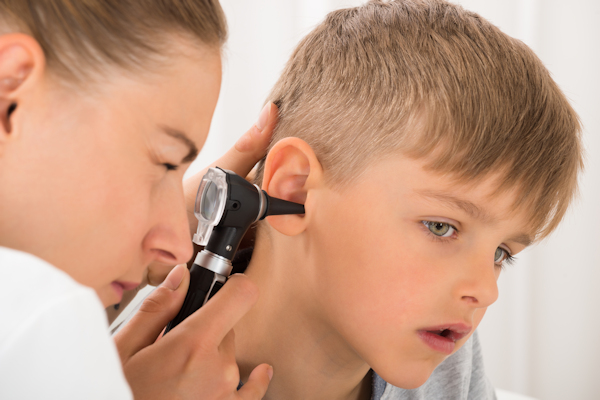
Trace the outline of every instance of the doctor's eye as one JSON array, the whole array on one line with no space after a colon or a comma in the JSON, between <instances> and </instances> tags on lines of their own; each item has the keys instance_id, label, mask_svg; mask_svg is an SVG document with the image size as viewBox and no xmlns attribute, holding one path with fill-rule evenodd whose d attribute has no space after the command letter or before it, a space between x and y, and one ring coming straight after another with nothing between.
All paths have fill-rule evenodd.
<instances>
[{"instance_id":1,"label":"doctor's eye","mask_svg":"<svg viewBox=\"0 0 600 400\"><path fill-rule=\"evenodd\" d=\"M164 163L162 164L167 170L168 171L174 171L178 169L178 165L176 165L168 163Z\"/></svg>"},{"instance_id":2,"label":"doctor's eye","mask_svg":"<svg viewBox=\"0 0 600 400\"><path fill-rule=\"evenodd\" d=\"M423 224L428 228L430 232L439 237L450 237L456 232L456 228L451 225L447 223L431 221L422 221Z\"/></svg>"}]
</instances>

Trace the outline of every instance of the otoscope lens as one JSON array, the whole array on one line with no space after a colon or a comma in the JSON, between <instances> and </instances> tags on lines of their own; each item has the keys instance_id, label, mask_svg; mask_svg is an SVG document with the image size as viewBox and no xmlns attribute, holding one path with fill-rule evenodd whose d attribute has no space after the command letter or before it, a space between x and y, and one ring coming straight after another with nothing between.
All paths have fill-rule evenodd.
<instances>
[{"instance_id":1,"label":"otoscope lens","mask_svg":"<svg viewBox=\"0 0 600 400\"><path fill-rule=\"evenodd\" d=\"M210 181L208 181L206 185L202 199L201 206L201 213L204 218L209 221L213 221L218 199L217 198L218 191L217 186Z\"/></svg>"}]
</instances>

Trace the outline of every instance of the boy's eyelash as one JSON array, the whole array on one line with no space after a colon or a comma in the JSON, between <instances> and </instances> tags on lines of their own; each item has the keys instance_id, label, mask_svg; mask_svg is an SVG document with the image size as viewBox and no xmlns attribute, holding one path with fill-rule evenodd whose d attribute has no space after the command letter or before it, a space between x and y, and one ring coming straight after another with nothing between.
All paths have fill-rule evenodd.
<instances>
[{"instance_id":1,"label":"boy's eyelash","mask_svg":"<svg viewBox=\"0 0 600 400\"><path fill-rule=\"evenodd\" d=\"M516 257L511 255L507 252L507 257L499 264L496 265L502 270L500 271L502 271L506 269L506 267L514 265L514 264L516 261L517 260Z\"/></svg>"}]
</instances>

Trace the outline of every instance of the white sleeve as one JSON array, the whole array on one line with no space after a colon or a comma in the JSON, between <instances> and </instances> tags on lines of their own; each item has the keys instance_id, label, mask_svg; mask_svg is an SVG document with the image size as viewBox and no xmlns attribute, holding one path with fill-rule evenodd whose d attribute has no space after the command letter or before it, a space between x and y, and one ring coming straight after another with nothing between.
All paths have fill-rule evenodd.
<instances>
[{"instance_id":1,"label":"white sleeve","mask_svg":"<svg viewBox=\"0 0 600 400\"><path fill-rule=\"evenodd\" d=\"M10 321L4 321L4 329L14 329L0 345L0 399L59 399L63 400L102 399L120 400L125 399L132 399L132 394L123 374L121 365L116 348L107 331L106 317L101 305L94 292L90 289L81 287L55 298L47 304L41 304L33 314L22 319L18 326L10 326Z\"/></svg>"}]
</instances>

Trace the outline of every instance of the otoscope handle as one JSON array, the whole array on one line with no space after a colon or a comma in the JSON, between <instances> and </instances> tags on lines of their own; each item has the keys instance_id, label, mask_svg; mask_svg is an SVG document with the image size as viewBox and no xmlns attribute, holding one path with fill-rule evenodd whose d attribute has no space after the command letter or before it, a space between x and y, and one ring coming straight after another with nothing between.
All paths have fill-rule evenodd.
<instances>
[{"instance_id":1,"label":"otoscope handle","mask_svg":"<svg viewBox=\"0 0 600 400\"><path fill-rule=\"evenodd\" d=\"M190 270L190 284L182 308L174 319L170 321L165 330L165 334L180 323L186 318L201 307L222 287L226 280L225 277L199 265L194 263Z\"/></svg>"}]
</instances>

